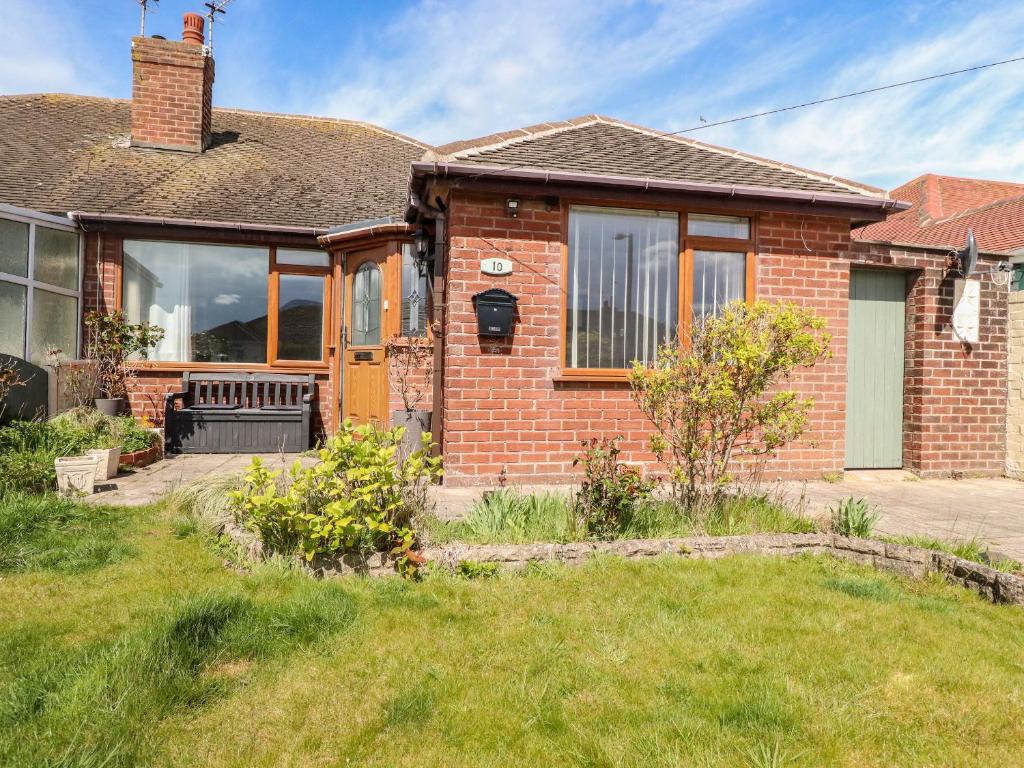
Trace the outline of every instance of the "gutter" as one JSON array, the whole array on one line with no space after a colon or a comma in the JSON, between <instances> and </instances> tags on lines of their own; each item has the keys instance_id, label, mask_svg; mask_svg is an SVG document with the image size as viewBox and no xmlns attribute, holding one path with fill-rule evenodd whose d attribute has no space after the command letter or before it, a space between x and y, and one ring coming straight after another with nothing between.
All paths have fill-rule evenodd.
<instances>
[{"instance_id":1,"label":"gutter","mask_svg":"<svg viewBox=\"0 0 1024 768\"><path fill-rule=\"evenodd\" d=\"M80 225L86 222L121 224L138 224L171 227L179 227L236 231L241 232L260 232L314 236L324 235L328 230L324 228L307 227L241 222L233 222L123 214L114 214L73 211L68 213L68 217Z\"/></svg>"},{"instance_id":2,"label":"gutter","mask_svg":"<svg viewBox=\"0 0 1024 768\"><path fill-rule=\"evenodd\" d=\"M324 234L318 236L318 243L325 248L352 240L357 240L380 235L400 235L411 234L415 228L403 220L388 216L384 218L364 221L342 226L333 227Z\"/></svg>"},{"instance_id":3,"label":"gutter","mask_svg":"<svg viewBox=\"0 0 1024 768\"><path fill-rule=\"evenodd\" d=\"M468 163L425 161L413 161L412 166L413 179L432 176L474 179L483 176L546 183L554 182L637 189L644 191L671 191L754 199L774 199L814 203L835 204L887 211L900 211L909 209L912 204L896 200L863 195L788 189L776 187L759 187L743 185L693 182L626 176L585 173L581 172L511 168Z\"/></svg>"}]
</instances>

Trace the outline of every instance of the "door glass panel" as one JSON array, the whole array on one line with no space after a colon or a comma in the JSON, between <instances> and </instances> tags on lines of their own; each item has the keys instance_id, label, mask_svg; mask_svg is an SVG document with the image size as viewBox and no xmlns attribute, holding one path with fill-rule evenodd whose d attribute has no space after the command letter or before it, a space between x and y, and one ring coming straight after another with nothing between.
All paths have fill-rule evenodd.
<instances>
[{"instance_id":1,"label":"door glass panel","mask_svg":"<svg viewBox=\"0 0 1024 768\"><path fill-rule=\"evenodd\" d=\"M27 289L23 286L5 282L0 282L0 353L23 358L25 351L26 311L26 295Z\"/></svg>"},{"instance_id":2,"label":"door glass panel","mask_svg":"<svg viewBox=\"0 0 1024 768\"><path fill-rule=\"evenodd\" d=\"M320 276L281 274L279 280L278 339L277 359L293 360L318 361L322 359L322 350L325 278Z\"/></svg>"},{"instance_id":3,"label":"door glass panel","mask_svg":"<svg viewBox=\"0 0 1024 768\"><path fill-rule=\"evenodd\" d=\"M0 272L4 272L21 277L27 277L28 257L29 225L22 222L0 219Z\"/></svg>"},{"instance_id":4,"label":"door glass panel","mask_svg":"<svg viewBox=\"0 0 1024 768\"><path fill-rule=\"evenodd\" d=\"M78 237L76 233L39 226L35 227L34 271L34 280L77 291L79 285L79 258Z\"/></svg>"},{"instance_id":5,"label":"door glass panel","mask_svg":"<svg viewBox=\"0 0 1024 768\"><path fill-rule=\"evenodd\" d=\"M30 354L30 361L39 364L45 363L49 350L59 350L64 358L77 359L78 299L35 288L33 296Z\"/></svg>"},{"instance_id":6,"label":"door glass panel","mask_svg":"<svg viewBox=\"0 0 1024 768\"><path fill-rule=\"evenodd\" d=\"M381 304L382 282L380 269L374 263L366 262L358 268L353 278L352 297L352 346L372 346L381 344Z\"/></svg>"}]
</instances>

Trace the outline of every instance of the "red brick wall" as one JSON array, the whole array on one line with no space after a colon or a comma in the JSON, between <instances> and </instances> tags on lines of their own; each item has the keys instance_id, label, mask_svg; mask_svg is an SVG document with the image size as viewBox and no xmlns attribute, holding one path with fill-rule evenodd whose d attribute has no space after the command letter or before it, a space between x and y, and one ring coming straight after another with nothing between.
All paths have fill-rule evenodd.
<instances>
[{"instance_id":1,"label":"red brick wall","mask_svg":"<svg viewBox=\"0 0 1024 768\"><path fill-rule=\"evenodd\" d=\"M133 145L177 149L199 152L208 146L211 132L214 61L204 51L203 46L184 42L135 36L132 45L133 74L131 134Z\"/></svg>"},{"instance_id":2,"label":"red brick wall","mask_svg":"<svg viewBox=\"0 0 1024 768\"><path fill-rule=\"evenodd\" d=\"M562 213L557 205L549 211L543 201L521 200L518 219L506 216L503 197L457 192L450 199L447 334L443 415L446 482L453 485L493 484L503 471L514 481L543 483L573 480L572 460L583 438L622 435L625 460L650 462L645 446L649 432L623 384L556 381L560 370L561 230ZM939 281L941 255L894 259L894 268L921 270L908 299L908 376L905 466L923 473L998 472L1002 465L1000 413L1005 401L1005 299L987 286L984 294L986 326L980 347L966 355L946 339L953 283ZM768 466L768 477L812 477L844 469L847 316L850 265L862 258L862 246L851 246L847 219L766 212L759 217L756 283L757 297L798 302L826 319L832 338L832 358L794 376L792 387L815 400L808 430L801 440L781 450ZM519 296L519 322L510 342L477 336L471 296L496 285ZM493 255L513 259L515 272L501 279L482 275L479 261ZM950 440L954 423L965 425L964 433Z\"/></svg>"}]
</instances>

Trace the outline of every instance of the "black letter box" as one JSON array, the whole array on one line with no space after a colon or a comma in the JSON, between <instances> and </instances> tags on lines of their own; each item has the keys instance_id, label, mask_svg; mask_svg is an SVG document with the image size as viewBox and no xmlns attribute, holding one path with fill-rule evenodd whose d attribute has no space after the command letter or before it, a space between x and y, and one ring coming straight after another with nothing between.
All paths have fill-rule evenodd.
<instances>
[{"instance_id":1,"label":"black letter box","mask_svg":"<svg viewBox=\"0 0 1024 768\"><path fill-rule=\"evenodd\" d=\"M486 336L499 336L504 337L511 336L514 322L517 301L517 297L502 289L495 288L484 291L472 296L478 320L478 334Z\"/></svg>"}]
</instances>

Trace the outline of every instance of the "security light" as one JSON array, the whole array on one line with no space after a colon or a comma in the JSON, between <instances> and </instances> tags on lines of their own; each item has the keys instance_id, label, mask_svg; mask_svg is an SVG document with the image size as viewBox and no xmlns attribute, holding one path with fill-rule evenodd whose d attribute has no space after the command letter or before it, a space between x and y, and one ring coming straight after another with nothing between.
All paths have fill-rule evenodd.
<instances>
[{"instance_id":1,"label":"security light","mask_svg":"<svg viewBox=\"0 0 1024 768\"><path fill-rule=\"evenodd\" d=\"M506 208L508 215L513 218L517 218L518 214L519 206L519 199L508 199L506 203Z\"/></svg>"}]
</instances>

